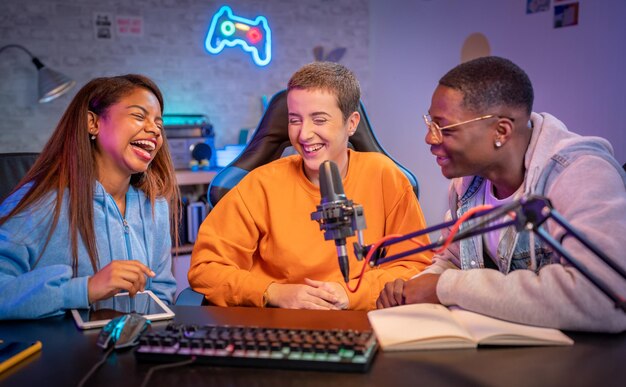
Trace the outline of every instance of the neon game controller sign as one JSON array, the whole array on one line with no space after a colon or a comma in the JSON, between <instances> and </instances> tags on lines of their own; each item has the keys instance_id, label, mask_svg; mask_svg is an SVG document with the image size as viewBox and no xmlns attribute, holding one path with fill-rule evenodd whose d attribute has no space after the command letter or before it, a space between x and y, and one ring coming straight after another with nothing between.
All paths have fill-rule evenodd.
<instances>
[{"instance_id":1,"label":"neon game controller sign","mask_svg":"<svg viewBox=\"0 0 626 387\"><path fill-rule=\"evenodd\" d=\"M234 15L230 7L223 5L213 17L205 42L205 47L208 52L212 54L218 54L223 51L225 47L234 47L239 46L251 55L254 62L259 66L266 66L271 60L271 31L266 18L262 16L258 16L253 20L244 18Z\"/></svg>"}]
</instances>

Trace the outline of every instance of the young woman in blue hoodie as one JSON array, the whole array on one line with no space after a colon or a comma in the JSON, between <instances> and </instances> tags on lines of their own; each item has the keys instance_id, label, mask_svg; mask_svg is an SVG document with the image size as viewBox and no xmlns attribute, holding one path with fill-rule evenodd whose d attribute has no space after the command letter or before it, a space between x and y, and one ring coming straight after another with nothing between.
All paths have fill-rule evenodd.
<instances>
[{"instance_id":1,"label":"young woman in blue hoodie","mask_svg":"<svg viewBox=\"0 0 626 387\"><path fill-rule=\"evenodd\" d=\"M163 97L157 86L149 78L133 74L95 79L87 83L74 97L37 161L21 182L0 207L0 319L39 318L63 313L67 309L88 307L90 303L108 298L121 291L127 291L132 295L147 288L163 300L171 304L176 285L171 272L171 232L177 229L179 193L167 143L163 131Z\"/></svg>"}]
</instances>

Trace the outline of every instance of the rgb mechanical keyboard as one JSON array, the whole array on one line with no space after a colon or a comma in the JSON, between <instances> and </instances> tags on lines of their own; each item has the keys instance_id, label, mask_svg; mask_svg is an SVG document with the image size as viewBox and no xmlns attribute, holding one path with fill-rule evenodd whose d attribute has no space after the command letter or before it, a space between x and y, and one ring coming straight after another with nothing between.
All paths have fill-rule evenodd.
<instances>
[{"instance_id":1,"label":"rgb mechanical keyboard","mask_svg":"<svg viewBox=\"0 0 626 387\"><path fill-rule=\"evenodd\" d=\"M195 363L222 366L239 366L330 371L365 372L369 369L378 347L374 334L370 331L289 329L215 325L198 326L170 323L164 331L147 332L141 337L139 345L134 354L139 362L177 362L195 357Z\"/></svg>"}]
</instances>

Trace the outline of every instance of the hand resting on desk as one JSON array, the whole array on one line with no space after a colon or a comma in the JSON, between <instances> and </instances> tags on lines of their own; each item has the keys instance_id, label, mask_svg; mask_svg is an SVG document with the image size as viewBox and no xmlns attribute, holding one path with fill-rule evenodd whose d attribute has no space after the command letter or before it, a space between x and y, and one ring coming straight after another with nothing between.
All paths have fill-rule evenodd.
<instances>
[{"instance_id":1,"label":"hand resting on desk","mask_svg":"<svg viewBox=\"0 0 626 387\"><path fill-rule=\"evenodd\" d=\"M284 308L297 309L318 309L327 310L331 309L335 310L348 308L349 300L345 290L338 282L329 282L317 281L306 278L304 284L283 284L273 283L267 288L268 305Z\"/></svg>"},{"instance_id":2,"label":"hand resting on desk","mask_svg":"<svg viewBox=\"0 0 626 387\"><path fill-rule=\"evenodd\" d=\"M377 300L376 305L378 309L396 306L405 304L428 303L439 304L440 302L436 293L437 284L439 279L440 274L424 274L406 281L399 279L386 283Z\"/></svg>"}]
</instances>

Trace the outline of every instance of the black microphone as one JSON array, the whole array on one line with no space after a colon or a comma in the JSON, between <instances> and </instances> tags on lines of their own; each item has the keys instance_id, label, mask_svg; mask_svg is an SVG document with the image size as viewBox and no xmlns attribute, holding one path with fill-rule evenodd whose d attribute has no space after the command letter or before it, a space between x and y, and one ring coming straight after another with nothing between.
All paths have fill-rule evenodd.
<instances>
[{"instance_id":1,"label":"black microphone","mask_svg":"<svg viewBox=\"0 0 626 387\"><path fill-rule=\"evenodd\" d=\"M365 228L365 221L362 206L355 204L346 197L338 168L336 164L330 160L326 160L320 165L319 174L321 201L317 207L317 211L311 213L311 219L317 221L324 232L324 236L325 240L334 240L336 246L340 270L346 283L349 282L349 263L346 245L346 238L354 235L356 230L361 230Z\"/></svg>"}]
</instances>

